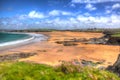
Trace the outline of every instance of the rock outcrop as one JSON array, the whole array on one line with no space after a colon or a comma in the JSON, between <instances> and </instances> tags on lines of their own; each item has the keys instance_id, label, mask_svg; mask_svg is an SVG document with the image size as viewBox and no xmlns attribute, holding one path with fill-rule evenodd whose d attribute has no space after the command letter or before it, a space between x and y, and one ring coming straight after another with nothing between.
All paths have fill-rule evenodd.
<instances>
[{"instance_id":1,"label":"rock outcrop","mask_svg":"<svg viewBox=\"0 0 120 80\"><path fill-rule=\"evenodd\" d=\"M120 53L118 57L118 58L115 63L111 66L108 66L107 70L111 71L119 75L120 77Z\"/></svg>"},{"instance_id":2,"label":"rock outcrop","mask_svg":"<svg viewBox=\"0 0 120 80\"><path fill-rule=\"evenodd\" d=\"M4 55L0 55L0 62L6 61L17 60L23 58L25 58L36 55L38 53L26 53L22 52L20 53L8 54Z\"/></svg>"},{"instance_id":3,"label":"rock outcrop","mask_svg":"<svg viewBox=\"0 0 120 80\"><path fill-rule=\"evenodd\" d=\"M120 37L110 37L107 43L107 44L114 45L120 45Z\"/></svg>"},{"instance_id":4,"label":"rock outcrop","mask_svg":"<svg viewBox=\"0 0 120 80\"><path fill-rule=\"evenodd\" d=\"M90 44L106 44L108 40L108 38L100 37L102 38L93 38L89 39L87 43Z\"/></svg>"}]
</instances>

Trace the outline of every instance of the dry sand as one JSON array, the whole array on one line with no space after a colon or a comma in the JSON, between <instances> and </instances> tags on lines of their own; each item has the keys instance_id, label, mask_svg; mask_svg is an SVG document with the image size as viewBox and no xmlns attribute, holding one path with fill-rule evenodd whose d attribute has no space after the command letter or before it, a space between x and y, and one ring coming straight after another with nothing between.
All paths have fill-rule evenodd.
<instances>
[{"instance_id":1,"label":"dry sand","mask_svg":"<svg viewBox=\"0 0 120 80\"><path fill-rule=\"evenodd\" d=\"M0 53L3 54L10 54L22 52L34 52L38 54L36 55L28 58L22 59L19 60L22 61L28 61L33 62L46 64L51 65L58 65L60 60L70 61L74 59L82 60L80 59L82 59L94 61L103 61L105 62L101 65L107 67L105 66L111 65L115 62L119 53L119 46L104 45L94 44L85 44L80 42L76 43L79 45L75 46L63 46L65 45L55 43L56 41L60 41L69 40L75 38L79 39L81 38L85 38L87 39L97 37L102 37L103 35L102 33L98 33L84 32L75 32L65 31L63 32L59 31L55 31L53 32L39 32L40 34L44 34L50 36L50 38L46 41L38 42L22 46L12 49L7 50L5 51L1 51Z\"/></svg>"}]
</instances>

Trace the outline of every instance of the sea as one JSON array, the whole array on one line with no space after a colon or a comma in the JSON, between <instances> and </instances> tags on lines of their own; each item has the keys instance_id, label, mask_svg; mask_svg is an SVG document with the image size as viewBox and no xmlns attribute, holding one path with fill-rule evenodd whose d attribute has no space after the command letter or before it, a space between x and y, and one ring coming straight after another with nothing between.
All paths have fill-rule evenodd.
<instances>
[{"instance_id":1,"label":"sea","mask_svg":"<svg viewBox=\"0 0 120 80\"><path fill-rule=\"evenodd\" d=\"M5 44L9 44L10 41L10 43L13 42L26 39L30 38L31 36L27 34L14 33L8 32L0 32L0 47L1 45L7 43Z\"/></svg>"}]
</instances>

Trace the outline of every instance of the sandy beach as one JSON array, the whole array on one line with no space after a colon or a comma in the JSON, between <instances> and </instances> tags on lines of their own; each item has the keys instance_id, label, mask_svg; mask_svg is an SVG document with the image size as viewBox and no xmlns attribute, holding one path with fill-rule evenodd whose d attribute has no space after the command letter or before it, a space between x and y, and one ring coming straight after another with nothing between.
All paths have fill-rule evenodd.
<instances>
[{"instance_id":1,"label":"sandy beach","mask_svg":"<svg viewBox=\"0 0 120 80\"><path fill-rule=\"evenodd\" d=\"M23 46L15 47L7 50L1 51L0 52L1 55L10 54L18 53L23 52L32 52L37 53L37 55L27 58L21 59L18 61L27 61L31 62L40 63L51 65L58 65L60 60L70 61L74 59L82 60L82 59L86 60L95 61L103 61L105 62L101 65L105 67L111 65L115 62L118 56L119 52L119 46L106 45L98 44L85 44L81 42L74 42L78 45L74 46L65 46L61 44L56 43L56 41L68 41L75 38L78 39L87 38L85 39L96 38L94 37L98 38L103 36L103 34L101 33L82 32L76 32L64 31L56 31L52 32L39 32L36 34L43 34L49 36L49 40L37 41L33 43L27 44Z\"/></svg>"}]
</instances>

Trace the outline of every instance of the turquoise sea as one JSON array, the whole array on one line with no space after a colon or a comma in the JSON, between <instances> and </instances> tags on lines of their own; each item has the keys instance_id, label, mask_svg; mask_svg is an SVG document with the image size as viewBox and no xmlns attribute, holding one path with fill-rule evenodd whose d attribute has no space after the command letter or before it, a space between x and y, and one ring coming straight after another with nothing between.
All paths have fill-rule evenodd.
<instances>
[{"instance_id":1,"label":"turquoise sea","mask_svg":"<svg viewBox=\"0 0 120 80\"><path fill-rule=\"evenodd\" d=\"M15 41L25 39L32 37L31 36L27 34L22 34L12 33L4 32L0 32L0 44L3 43Z\"/></svg>"}]
</instances>

